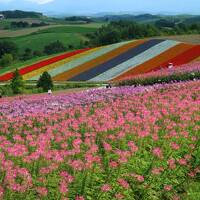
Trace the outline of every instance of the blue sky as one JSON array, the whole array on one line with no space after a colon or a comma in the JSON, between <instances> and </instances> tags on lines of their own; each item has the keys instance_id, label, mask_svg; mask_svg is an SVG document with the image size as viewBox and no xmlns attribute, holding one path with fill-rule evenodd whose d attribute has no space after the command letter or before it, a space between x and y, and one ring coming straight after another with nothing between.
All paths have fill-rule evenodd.
<instances>
[{"instance_id":1,"label":"blue sky","mask_svg":"<svg viewBox=\"0 0 200 200\"><path fill-rule=\"evenodd\" d=\"M15 9L30 10L41 11L46 13L49 12L60 14L58 13L74 14L72 13L79 14L84 14L104 12L140 12L157 13L161 14L162 12L169 13L181 13L196 14L200 14L200 0L0 0L0 10Z\"/></svg>"}]
</instances>

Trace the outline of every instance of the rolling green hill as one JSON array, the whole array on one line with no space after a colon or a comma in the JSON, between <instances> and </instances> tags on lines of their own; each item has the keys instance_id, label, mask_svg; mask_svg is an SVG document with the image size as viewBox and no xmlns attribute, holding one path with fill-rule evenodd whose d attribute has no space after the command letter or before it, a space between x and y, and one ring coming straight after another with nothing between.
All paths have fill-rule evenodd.
<instances>
[{"instance_id":1,"label":"rolling green hill","mask_svg":"<svg viewBox=\"0 0 200 200\"><path fill-rule=\"evenodd\" d=\"M65 46L69 45L73 45L74 47L79 48L80 42L88 39L85 36L86 33L90 33L95 31L98 29L94 27L87 27L87 25L85 26L64 26L48 28L44 30L40 30L32 33L32 34L17 37L7 38L1 38L0 41L5 40L13 41L13 42L17 44L18 47L20 52L22 52L28 47L32 49L33 50L43 50L44 46L54 41L58 40L62 42Z\"/></svg>"}]
</instances>

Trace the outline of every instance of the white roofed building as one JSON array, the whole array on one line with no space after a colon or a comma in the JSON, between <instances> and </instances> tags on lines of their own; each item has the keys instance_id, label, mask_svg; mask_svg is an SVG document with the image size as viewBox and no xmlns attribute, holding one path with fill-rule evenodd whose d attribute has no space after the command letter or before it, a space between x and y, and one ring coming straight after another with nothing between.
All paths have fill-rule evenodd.
<instances>
[{"instance_id":1,"label":"white roofed building","mask_svg":"<svg viewBox=\"0 0 200 200\"><path fill-rule=\"evenodd\" d=\"M0 14L0 20L4 19L5 18L3 14Z\"/></svg>"}]
</instances>

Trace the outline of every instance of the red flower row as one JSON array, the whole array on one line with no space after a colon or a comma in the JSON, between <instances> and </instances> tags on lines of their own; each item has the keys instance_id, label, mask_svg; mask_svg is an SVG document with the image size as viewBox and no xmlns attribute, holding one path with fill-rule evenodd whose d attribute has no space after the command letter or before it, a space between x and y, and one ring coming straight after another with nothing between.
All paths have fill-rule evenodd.
<instances>
[{"instance_id":1,"label":"red flower row","mask_svg":"<svg viewBox=\"0 0 200 200\"><path fill-rule=\"evenodd\" d=\"M197 45L192 48L186 51L171 59L166 61L166 62L161 65L163 67L167 67L169 63L173 63L174 66L178 66L188 63L196 58L200 56L200 45ZM155 68L154 67L153 71L160 69L160 66Z\"/></svg>"},{"instance_id":2,"label":"red flower row","mask_svg":"<svg viewBox=\"0 0 200 200\"><path fill-rule=\"evenodd\" d=\"M59 61L75 55L82 53L91 49L92 48L84 48L86 49L82 49L67 53L60 55L54 57L37 63L20 69L19 72L22 76L23 75L30 72L43 67ZM11 79L12 79L13 75L13 72L10 72L0 76L0 81L7 81Z\"/></svg>"}]
</instances>

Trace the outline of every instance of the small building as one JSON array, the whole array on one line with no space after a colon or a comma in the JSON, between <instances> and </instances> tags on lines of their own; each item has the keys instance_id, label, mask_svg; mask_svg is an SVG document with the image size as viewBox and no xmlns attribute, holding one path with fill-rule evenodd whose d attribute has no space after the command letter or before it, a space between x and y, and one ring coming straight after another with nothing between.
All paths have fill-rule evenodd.
<instances>
[{"instance_id":1,"label":"small building","mask_svg":"<svg viewBox=\"0 0 200 200\"><path fill-rule=\"evenodd\" d=\"M0 20L4 19L5 18L3 14L0 14Z\"/></svg>"}]
</instances>

